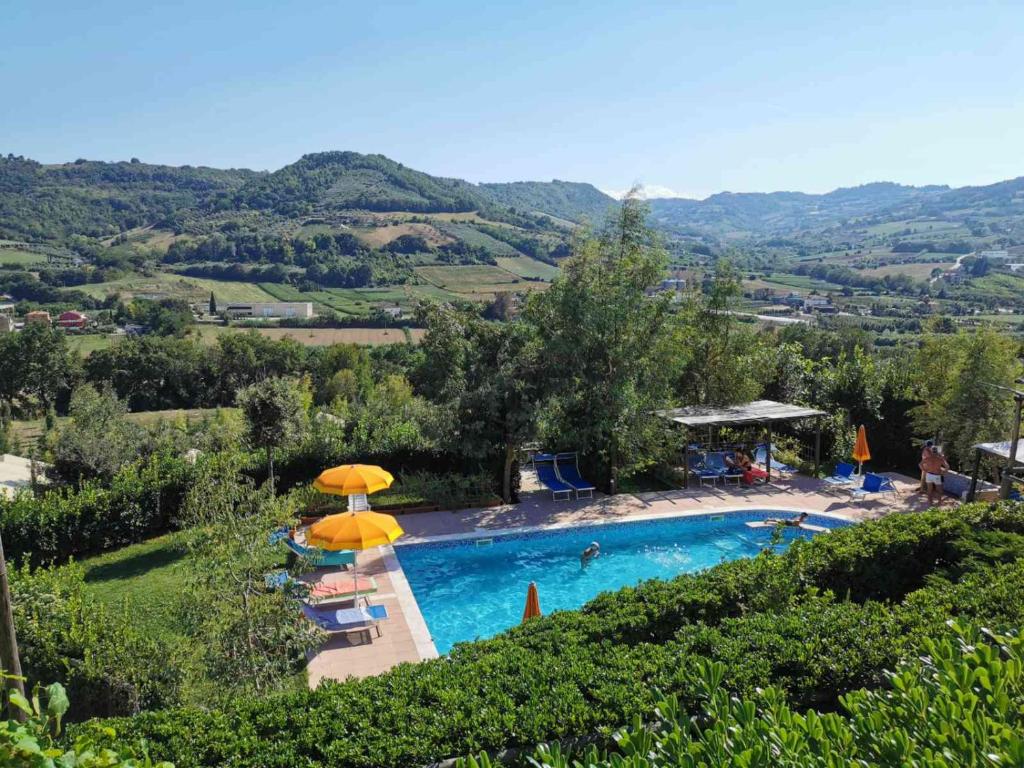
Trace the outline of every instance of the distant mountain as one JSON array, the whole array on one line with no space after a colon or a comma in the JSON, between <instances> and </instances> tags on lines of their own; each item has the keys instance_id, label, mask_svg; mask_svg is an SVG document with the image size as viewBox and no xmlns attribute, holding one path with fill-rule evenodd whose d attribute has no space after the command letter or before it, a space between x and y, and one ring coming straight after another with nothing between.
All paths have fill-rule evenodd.
<instances>
[{"instance_id":1,"label":"distant mountain","mask_svg":"<svg viewBox=\"0 0 1024 768\"><path fill-rule=\"evenodd\" d=\"M300 160L277 171L251 180L236 192L234 197L236 204L260 210L269 210L284 216L302 215L324 210L354 209L371 211L458 212L478 210L490 201L470 183L461 180L436 177L410 169L382 155L364 155L353 152L325 152L305 155Z\"/></svg>"},{"instance_id":2,"label":"distant mountain","mask_svg":"<svg viewBox=\"0 0 1024 768\"><path fill-rule=\"evenodd\" d=\"M104 237L126 229L159 223L179 210L211 207L218 198L222 200L259 174L244 170L222 170L192 166L174 167L147 164L136 161L111 163L80 160L72 163L51 166L9 155L0 159L0 238L31 240L61 240L74 235Z\"/></svg>"},{"instance_id":3,"label":"distant mountain","mask_svg":"<svg viewBox=\"0 0 1024 768\"><path fill-rule=\"evenodd\" d=\"M694 231L721 234L744 232L755 234L776 234L832 226L850 219L878 215L897 210L908 212L938 199L950 189L943 186L912 187L888 182L882 182L841 189L819 195L796 192L754 193L719 193L700 201L676 198L655 199L650 201L652 222L663 228L683 232Z\"/></svg>"},{"instance_id":4,"label":"distant mountain","mask_svg":"<svg viewBox=\"0 0 1024 768\"><path fill-rule=\"evenodd\" d=\"M619 202L602 192L591 184L554 180L550 182L521 182L480 184L479 188L495 202L519 210L539 212L577 223L585 220L594 223L602 222L607 215Z\"/></svg>"}]
</instances>

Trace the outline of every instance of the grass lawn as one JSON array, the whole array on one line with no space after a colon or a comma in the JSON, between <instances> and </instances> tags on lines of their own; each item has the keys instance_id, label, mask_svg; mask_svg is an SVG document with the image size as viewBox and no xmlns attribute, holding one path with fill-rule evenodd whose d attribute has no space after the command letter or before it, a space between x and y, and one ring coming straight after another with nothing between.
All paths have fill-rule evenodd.
<instances>
[{"instance_id":1,"label":"grass lawn","mask_svg":"<svg viewBox=\"0 0 1024 768\"><path fill-rule=\"evenodd\" d=\"M183 572L182 563L186 554L186 532L176 532L87 559L82 562L87 588L98 600L114 609L118 609L126 604L137 625L154 636L173 641L184 640L178 616L181 600Z\"/></svg>"},{"instance_id":2,"label":"grass lawn","mask_svg":"<svg viewBox=\"0 0 1024 768\"><path fill-rule=\"evenodd\" d=\"M212 291L219 303L232 302L275 301L274 297L253 282L223 281L160 272L151 276L133 275L113 281L77 286L73 290L79 290L94 298L102 299L111 294L122 294L132 297L155 298L178 298L196 302L207 302Z\"/></svg>"},{"instance_id":3,"label":"grass lawn","mask_svg":"<svg viewBox=\"0 0 1024 768\"><path fill-rule=\"evenodd\" d=\"M108 348L119 338L124 338L118 336L103 334L88 334L76 335L68 334L67 339L69 348L84 356L87 356L95 351Z\"/></svg>"},{"instance_id":4,"label":"grass lawn","mask_svg":"<svg viewBox=\"0 0 1024 768\"><path fill-rule=\"evenodd\" d=\"M150 426L161 420L172 422L177 421L183 418L190 422L201 419L205 416L213 416L218 410L235 411L235 408L210 408L208 409L173 409L167 410L134 412L127 415L127 419L144 426ZM45 422L43 418L31 420L16 420L11 423L12 435L21 441L34 440L38 438L43 431ZM62 416L57 418L57 427L69 421L70 417Z\"/></svg>"}]
</instances>

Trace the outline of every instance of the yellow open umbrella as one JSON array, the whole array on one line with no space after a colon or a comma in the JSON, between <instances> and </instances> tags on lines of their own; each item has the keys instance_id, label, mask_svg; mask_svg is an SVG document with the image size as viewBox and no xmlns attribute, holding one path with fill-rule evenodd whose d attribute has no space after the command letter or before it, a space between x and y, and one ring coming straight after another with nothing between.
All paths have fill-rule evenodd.
<instances>
[{"instance_id":1,"label":"yellow open umbrella","mask_svg":"<svg viewBox=\"0 0 1024 768\"><path fill-rule=\"evenodd\" d=\"M327 516L309 527L306 538L309 545L332 551L343 550L360 550L388 544L395 540L404 533L395 518L390 515L374 512L346 512Z\"/></svg>"},{"instance_id":2,"label":"yellow open umbrella","mask_svg":"<svg viewBox=\"0 0 1024 768\"><path fill-rule=\"evenodd\" d=\"M853 459L859 463L859 472L862 471L863 462L870 460L871 456L867 441L865 428L862 424L858 430L852 456Z\"/></svg>"},{"instance_id":3,"label":"yellow open umbrella","mask_svg":"<svg viewBox=\"0 0 1024 768\"><path fill-rule=\"evenodd\" d=\"M336 467L323 471L316 479L313 484L314 488L323 493L339 495L350 495L369 494L390 487L394 479L392 475L381 467L373 465L351 464Z\"/></svg>"},{"instance_id":4,"label":"yellow open umbrella","mask_svg":"<svg viewBox=\"0 0 1024 768\"><path fill-rule=\"evenodd\" d=\"M348 512L327 516L309 527L306 537L307 544L331 551L344 550L362 550L391 543L404 533L392 515L367 511L361 512ZM353 588L357 604L359 596L357 569L353 563Z\"/></svg>"},{"instance_id":5,"label":"yellow open umbrella","mask_svg":"<svg viewBox=\"0 0 1024 768\"><path fill-rule=\"evenodd\" d=\"M522 620L524 623L529 619L543 616L540 608L538 591L535 582L530 582L528 589L527 597Z\"/></svg>"}]
</instances>

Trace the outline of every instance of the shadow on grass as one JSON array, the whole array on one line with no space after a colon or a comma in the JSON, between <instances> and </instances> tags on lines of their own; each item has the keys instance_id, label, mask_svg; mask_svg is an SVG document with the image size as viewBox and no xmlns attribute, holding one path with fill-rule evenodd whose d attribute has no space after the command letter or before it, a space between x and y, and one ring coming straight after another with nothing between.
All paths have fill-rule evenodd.
<instances>
[{"instance_id":1,"label":"shadow on grass","mask_svg":"<svg viewBox=\"0 0 1024 768\"><path fill-rule=\"evenodd\" d=\"M92 582L127 579L143 575L155 569L171 565L185 557L188 551L182 546L165 546L158 549L141 552L125 558L90 567L85 575L85 582Z\"/></svg>"}]
</instances>

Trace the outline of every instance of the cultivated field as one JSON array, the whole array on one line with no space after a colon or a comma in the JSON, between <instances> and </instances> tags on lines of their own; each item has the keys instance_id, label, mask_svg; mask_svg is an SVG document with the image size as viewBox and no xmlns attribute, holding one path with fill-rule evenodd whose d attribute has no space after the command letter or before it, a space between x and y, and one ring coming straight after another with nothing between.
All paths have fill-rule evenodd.
<instances>
[{"instance_id":1,"label":"cultivated field","mask_svg":"<svg viewBox=\"0 0 1024 768\"><path fill-rule=\"evenodd\" d=\"M16 265L28 268L34 266L46 264L48 259L45 254L13 248L0 248L0 264L9 265Z\"/></svg>"},{"instance_id":2,"label":"cultivated field","mask_svg":"<svg viewBox=\"0 0 1024 768\"><path fill-rule=\"evenodd\" d=\"M415 328L408 329L408 335L405 329L399 328L382 329L378 328L297 329L293 328L270 328L258 330L261 334L274 339L290 338L306 346L322 346L342 343L375 346L398 343L405 343L410 340L417 344L425 334L425 329Z\"/></svg>"},{"instance_id":3,"label":"cultivated field","mask_svg":"<svg viewBox=\"0 0 1024 768\"><path fill-rule=\"evenodd\" d=\"M916 263L894 264L861 270L862 274L880 277L891 275L905 274L917 280L924 280L930 278L932 270L936 268L947 269L951 266L950 262L933 261Z\"/></svg>"},{"instance_id":4,"label":"cultivated field","mask_svg":"<svg viewBox=\"0 0 1024 768\"><path fill-rule=\"evenodd\" d=\"M373 248L379 248L404 235L421 236L429 245L438 246L454 242L454 238L441 232L435 227L429 224L413 222L389 225L370 229L353 228L352 232L363 242Z\"/></svg>"},{"instance_id":5,"label":"cultivated field","mask_svg":"<svg viewBox=\"0 0 1024 768\"><path fill-rule=\"evenodd\" d=\"M483 265L472 265L470 266L427 266L415 268L415 273L431 284L437 287L461 293L478 292L482 290L512 290L516 286L525 282L510 272L495 266Z\"/></svg>"},{"instance_id":6,"label":"cultivated field","mask_svg":"<svg viewBox=\"0 0 1024 768\"><path fill-rule=\"evenodd\" d=\"M537 278L548 281L553 280L559 273L559 268L526 256L517 256L515 257L500 257L496 259L498 266L516 275L526 278Z\"/></svg>"}]
</instances>

